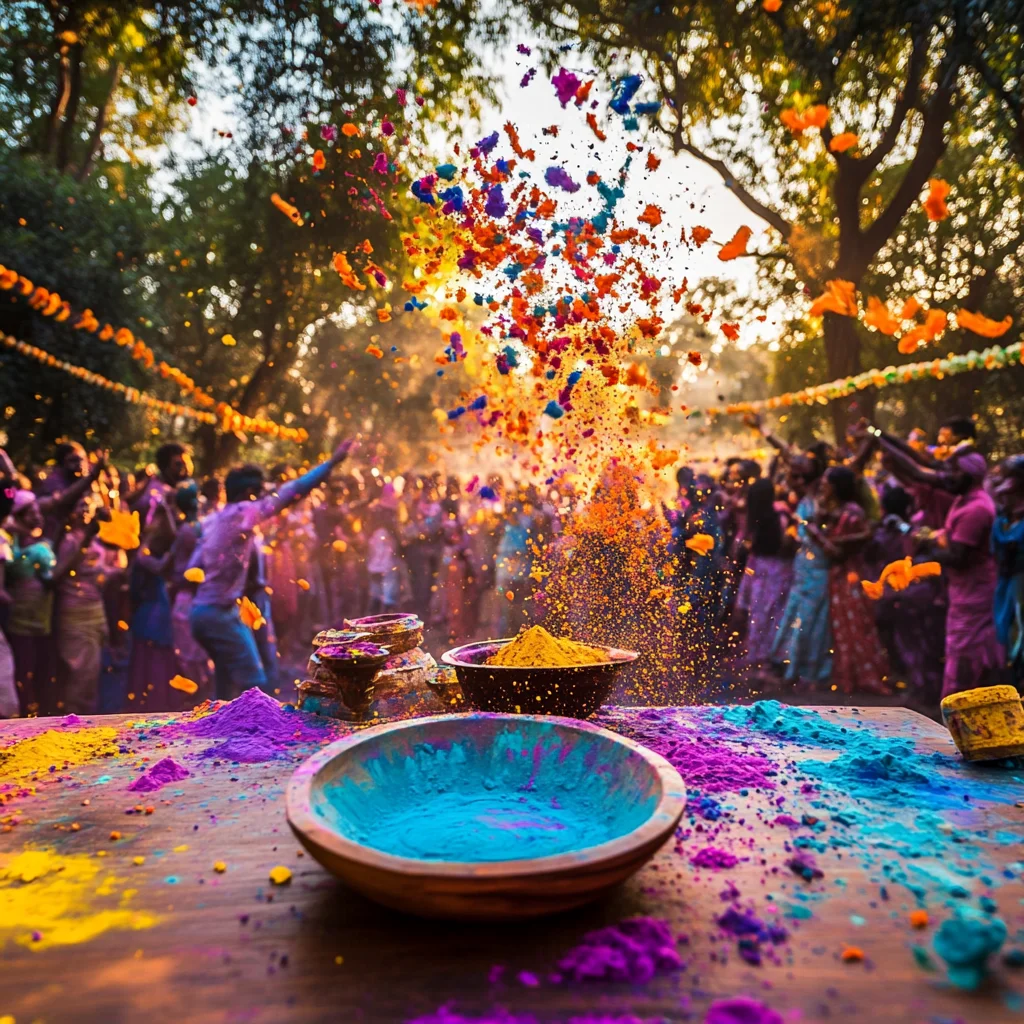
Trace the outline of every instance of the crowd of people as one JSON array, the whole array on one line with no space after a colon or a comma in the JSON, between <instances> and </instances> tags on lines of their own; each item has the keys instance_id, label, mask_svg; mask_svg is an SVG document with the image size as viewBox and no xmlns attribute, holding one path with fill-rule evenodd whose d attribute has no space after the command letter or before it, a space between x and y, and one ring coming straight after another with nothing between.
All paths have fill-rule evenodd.
<instances>
[{"instance_id":1,"label":"crowd of people","mask_svg":"<svg viewBox=\"0 0 1024 1024\"><path fill-rule=\"evenodd\" d=\"M544 487L512 485L497 475L465 480L439 473L395 475L343 465L348 444L310 471L246 465L197 481L186 445L163 443L152 468L130 473L76 443L60 444L49 466L19 471L0 449L0 716L182 709L208 697L228 699L254 684L287 699L317 631L363 614L416 611L426 622L427 644L434 653L467 640L508 635L536 622L586 641L637 648L642 656L617 698L639 704L705 699L726 679L751 691L807 700L826 691L898 700L932 713L945 693L1000 682L1019 682L1024 672L1024 455L991 466L975 444L973 422L955 418L929 443L919 430L902 440L864 422L851 429L847 447L787 445L753 421L778 453L768 464L734 457L708 473L687 465L677 470L675 495L659 497L643 474L613 460L593 488L560 479ZM141 532L139 547L130 551L100 538L99 525L115 511L138 512Z\"/></svg>"}]
</instances>

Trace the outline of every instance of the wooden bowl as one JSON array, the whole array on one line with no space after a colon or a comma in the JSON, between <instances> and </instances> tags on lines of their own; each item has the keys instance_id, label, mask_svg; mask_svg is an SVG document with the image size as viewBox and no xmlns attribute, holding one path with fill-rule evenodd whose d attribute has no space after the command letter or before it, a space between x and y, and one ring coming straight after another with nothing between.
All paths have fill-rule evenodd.
<instances>
[{"instance_id":1,"label":"wooden bowl","mask_svg":"<svg viewBox=\"0 0 1024 1024\"><path fill-rule=\"evenodd\" d=\"M533 668L489 665L485 662L503 646L512 642L512 638L465 644L442 655L442 663L454 667L465 698L472 707L489 712L563 715L583 719L595 713L610 696L616 675L622 666L637 660L639 653L600 645L591 645L605 652L608 660L587 665Z\"/></svg>"},{"instance_id":2,"label":"wooden bowl","mask_svg":"<svg viewBox=\"0 0 1024 1024\"><path fill-rule=\"evenodd\" d=\"M386 906L427 917L503 920L539 916L587 903L636 872L672 833L686 805L686 788L679 774L664 758L619 735L581 721L552 717L474 713L402 721L367 729L327 746L299 767L289 783L286 798L288 822L299 840L322 865L363 894Z\"/></svg>"}]
</instances>

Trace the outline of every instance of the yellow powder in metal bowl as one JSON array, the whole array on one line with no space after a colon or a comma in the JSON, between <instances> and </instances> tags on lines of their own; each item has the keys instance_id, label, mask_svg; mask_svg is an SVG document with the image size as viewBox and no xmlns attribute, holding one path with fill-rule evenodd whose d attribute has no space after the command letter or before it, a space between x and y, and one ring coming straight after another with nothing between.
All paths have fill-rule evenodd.
<instances>
[{"instance_id":1,"label":"yellow powder in metal bowl","mask_svg":"<svg viewBox=\"0 0 1024 1024\"><path fill-rule=\"evenodd\" d=\"M578 666L610 661L607 653L601 649L593 647L564 638L555 637L541 626L533 626L521 633L510 643L501 648L486 661L488 665L532 668Z\"/></svg>"}]
</instances>

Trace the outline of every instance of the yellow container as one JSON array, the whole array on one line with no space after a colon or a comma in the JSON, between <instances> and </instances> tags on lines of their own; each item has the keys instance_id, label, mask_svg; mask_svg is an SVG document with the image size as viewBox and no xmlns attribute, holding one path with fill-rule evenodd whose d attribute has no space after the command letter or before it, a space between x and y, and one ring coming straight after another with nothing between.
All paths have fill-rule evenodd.
<instances>
[{"instance_id":1,"label":"yellow container","mask_svg":"<svg viewBox=\"0 0 1024 1024\"><path fill-rule=\"evenodd\" d=\"M991 760L1024 755L1024 705L1015 687L1006 685L972 689L952 694L942 700L941 709L943 720L963 757L969 761Z\"/></svg>"}]
</instances>

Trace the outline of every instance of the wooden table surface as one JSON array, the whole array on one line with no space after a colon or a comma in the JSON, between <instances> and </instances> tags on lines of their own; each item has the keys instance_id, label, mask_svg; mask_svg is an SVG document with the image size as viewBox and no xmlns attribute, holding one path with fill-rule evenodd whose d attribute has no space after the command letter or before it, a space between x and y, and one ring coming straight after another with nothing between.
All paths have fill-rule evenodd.
<instances>
[{"instance_id":1,"label":"wooden table surface","mask_svg":"<svg viewBox=\"0 0 1024 1024\"><path fill-rule=\"evenodd\" d=\"M688 855L710 822L684 817L687 839L668 843L642 872L603 902L557 917L516 925L455 924L414 919L377 907L346 888L300 850L285 821L283 791L295 762L220 766L140 799L156 808L151 815L124 813L141 798L125 790L143 755L153 761L169 754L189 764L197 745L130 743L133 752L70 769L0 809L9 829L0 835L0 858L47 847L65 855L105 852L105 867L117 880L109 894L96 896L97 906L118 906L127 886L132 907L156 915L157 923L143 930L109 930L88 942L36 950L10 937L0 954L0 1011L22 1024L32 1021L391 1022L401 1024L451 1003L469 1018L483 1018L496 1006L549 1024L592 1012L671 1021L702 1021L709 1001L742 994L763 1000L792 1021L911 1022L1024 1020L1024 973L997 964L993 979L980 993L960 994L915 961L912 945L930 946L935 924L950 913L951 900L928 902L934 926L920 933L907 923L917 903L884 865L901 859L893 850L872 851L870 866L854 851L830 848L816 857L825 877L808 882L784 869L794 832L768 823L785 792L789 815L800 814L798 761L808 749L752 734L751 745L788 768L778 789L719 795L727 815L716 823L715 844L748 856L731 870L715 872L692 867ZM678 948L687 968L639 987L625 984L554 985L544 979L561 954L578 943L585 932L635 914L661 917L688 940ZM991 890L1010 932L1009 946L1024 946L1024 793L1019 772L993 778L991 800L949 813L967 859L990 859L1000 877L968 880L972 900ZM802 898L810 912L784 921L791 935L756 967L744 961L714 921L728 905L730 885L759 913ZM940 726L903 709L829 709L821 714L913 740L920 747L951 754L950 738ZM0 723L0 747L50 723ZM267 874L278 863L293 869L290 885L273 886ZM138 718L114 715L81 723L122 727ZM925 806L893 812L893 822L923 812L948 813ZM855 944L865 960L845 962L841 951ZM524 970L542 979L536 988L518 979Z\"/></svg>"}]
</instances>

